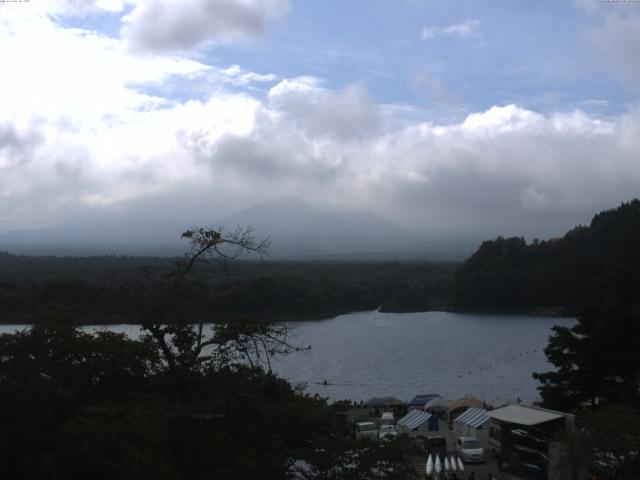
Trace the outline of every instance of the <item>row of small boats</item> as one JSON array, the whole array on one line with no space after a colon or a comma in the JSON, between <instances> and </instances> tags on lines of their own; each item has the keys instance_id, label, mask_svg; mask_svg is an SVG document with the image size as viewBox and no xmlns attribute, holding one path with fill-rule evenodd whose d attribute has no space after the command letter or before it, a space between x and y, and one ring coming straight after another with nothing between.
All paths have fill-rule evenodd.
<instances>
[{"instance_id":1,"label":"row of small boats","mask_svg":"<svg viewBox=\"0 0 640 480\"><path fill-rule=\"evenodd\" d=\"M445 454L442 461L440 459L440 455L435 455L433 458L430 453L426 461L426 475L431 476L434 472L439 475L442 470L446 472L457 472L455 471L464 472L464 465L461 458L451 455L449 459Z\"/></svg>"}]
</instances>

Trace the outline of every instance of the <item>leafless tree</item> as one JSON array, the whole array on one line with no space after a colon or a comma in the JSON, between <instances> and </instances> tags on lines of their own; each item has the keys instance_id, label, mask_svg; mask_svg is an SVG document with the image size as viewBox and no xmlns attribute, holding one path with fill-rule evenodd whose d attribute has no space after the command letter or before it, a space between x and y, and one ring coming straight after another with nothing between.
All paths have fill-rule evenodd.
<instances>
[{"instance_id":1,"label":"leafless tree","mask_svg":"<svg viewBox=\"0 0 640 480\"><path fill-rule=\"evenodd\" d=\"M291 342L291 334L286 326L275 324L269 320L237 316L218 323L211 334L207 335L204 331L205 320L201 317L196 326L171 314L177 303L183 286L188 277L195 274L198 264L217 264L226 269L242 255L253 254L262 257L268 253L270 239L257 239L252 228L238 227L230 234L219 228L193 228L183 232L182 237L189 241L190 247L162 287L155 293L161 296L143 313L142 326L149 333L146 338L159 348L169 370L187 371L200 368L204 365L227 365L237 362L243 362L253 368L265 367L271 372L271 356L278 354L285 354L302 349Z\"/></svg>"}]
</instances>

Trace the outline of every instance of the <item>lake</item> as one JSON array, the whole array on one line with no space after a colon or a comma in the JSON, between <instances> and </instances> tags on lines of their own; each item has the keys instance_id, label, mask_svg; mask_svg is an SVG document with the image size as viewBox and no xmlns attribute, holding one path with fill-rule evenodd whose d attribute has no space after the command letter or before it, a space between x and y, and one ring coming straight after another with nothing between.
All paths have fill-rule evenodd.
<instances>
[{"instance_id":1,"label":"lake","mask_svg":"<svg viewBox=\"0 0 640 480\"><path fill-rule=\"evenodd\" d=\"M417 393L437 393L452 400L470 393L490 403L497 403L519 399L527 403L539 398L532 372L541 372L551 369L543 352L553 325L574 325L575 319L541 317L518 315L487 315L438 312L404 313L383 313L367 310L318 321L287 322L295 333L295 343L312 346L310 350L279 358L273 364L274 370L294 384L307 384L307 392L335 399L366 400L373 396L394 396L408 402ZM107 328L134 336L139 335L139 327L132 325L115 325ZM0 333L12 332L25 326L2 325ZM85 327L89 332L104 327ZM322 385L323 379L330 385Z\"/></svg>"},{"instance_id":2,"label":"lake","mask_svg":"<svg viewBox=\"0 0 640 480\"><path fill-rule=\"evenodd\" d=\"M336 399L366 400L373 396L395 396L407 402L417 393L437 393L452 400L469 393L489 402L499 402L520 399L527 403L539 399L536 382L530 374L552 369L543 352L553 325L574 325L575 319L541 317L518 315L487 315L440 312L400 313L384 313L369 311L348 314L317 322L290 322L296 330L298 343L312 346L311 350L290 355L275 362L274 370L294 383L308 383L307 392ZM326 378L331 385L317 385Z\"/></svg>"}]
</instances>

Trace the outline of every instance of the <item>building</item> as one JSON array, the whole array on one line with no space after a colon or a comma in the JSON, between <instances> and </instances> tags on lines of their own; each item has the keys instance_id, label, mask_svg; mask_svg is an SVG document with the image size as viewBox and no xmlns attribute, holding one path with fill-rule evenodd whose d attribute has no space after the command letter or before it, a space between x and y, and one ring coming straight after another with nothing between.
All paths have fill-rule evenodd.
<instances>
[{"instance_id":1,"label":"building","mask_svg":"<svg viewBox=\"0 0 640 480\"><path fill-rule=\"evenodd\" d=\"M556 434L573 429L575 417L570 414L541 408L518 405L509 405L489 412L487 416L491 418L488 443L489 449L495 452L507 466L512 475L518 477L532 477L544 480L568 480L570 476L570 466L560 458L562 454L562 446Z\"/></svg>"}]
</instances>

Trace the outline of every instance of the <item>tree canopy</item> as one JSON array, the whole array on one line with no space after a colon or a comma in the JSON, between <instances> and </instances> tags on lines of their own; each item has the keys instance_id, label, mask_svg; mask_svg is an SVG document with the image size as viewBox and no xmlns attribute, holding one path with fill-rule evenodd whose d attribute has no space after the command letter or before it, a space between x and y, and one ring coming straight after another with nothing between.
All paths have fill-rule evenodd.
<instances>
[{"instance_id":1,"label":"tree canopy","mask_svg":"<svg viewBox=\"0 0 640 480\"><path fill-rule=\"evenodd\" d=\"M577 313L588 305L601 303L613 298L623 302L640 297L640 200L635 199L614 209L602 212L594 216L589 227L579 226L568 232L564 237L542 241L535 240L529 244L522 237L504 238L483 242L479 248L456 272L454 283L453 304L457 308L524 310L541 309L554 309L561 313Z\"/></svg>"},{"instance_id":2,"label":"tree canopy","mask_svg":"<svg viewBox=\"0 0 640 480\"><path fill-rule=\"evenodd\" d=\"M241 230L226 236L222 231L196 229L185 232L192 248L171 274L150 275L137 286L146 292L141 321L144 333L138 340L106 331L93 334L85 333L63 317L43 321L20 333L0 335L0 461L3 477L15 479L197 479L204 478L246 479L251 478L276 479L418 478L406 456L416 452L416 445L406 435L382 444L351 440L342 402L329 405L321 399L310 397L270 371L271 356L291 353L303 347L290 343L287 329L264 318L233 316L207 332L203 323L185 323L180 311L188 301L188 279L196 274L200 262L225 262L235 255L236 249L262 251L266 243L255 240L251 231Z\"/></svg>"},{"instance_id":3,"label":"tree canopy","mask_svg":"<svg viewBox=\"0 0 640 480\"><path fill-rule=\"evenodd\" d=\"M545 351L547 357L556 370L544 373L535 373L534 377L542 383L539 389L546 406L571 411L578 411L584 408L597 408L605 405L626 404L640 407L640 306L636 303L628 305L612 304L587 308L574 327L555 326Z\"/></svg>"}]
</instances>

